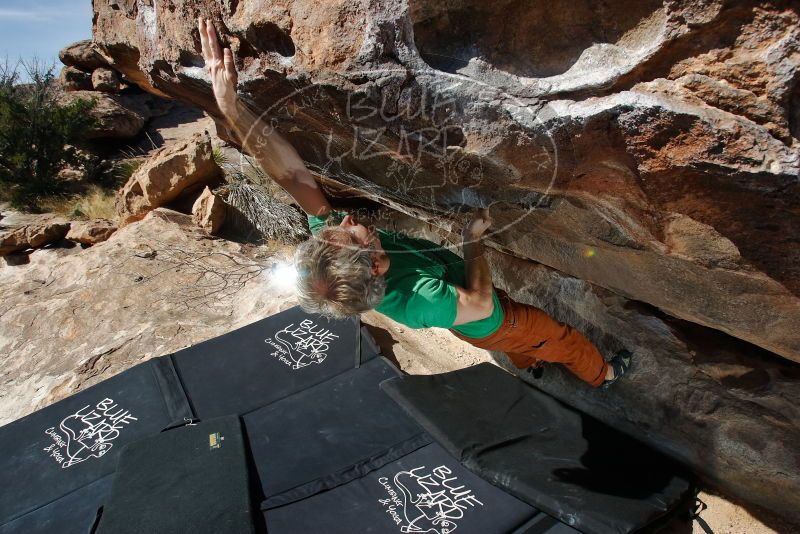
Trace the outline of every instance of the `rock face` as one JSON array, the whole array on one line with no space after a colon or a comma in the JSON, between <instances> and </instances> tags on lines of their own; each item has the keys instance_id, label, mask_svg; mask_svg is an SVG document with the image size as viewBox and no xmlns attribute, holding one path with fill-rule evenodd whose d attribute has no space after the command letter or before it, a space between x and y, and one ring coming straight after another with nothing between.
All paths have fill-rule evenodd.
<instances>
[{"instance_id":1,"label":"rock face","mask_svg":"<svg viewBox=\"0 0 800 534\"><path fill-rule=\"evenodd\" d=\"M101 56L91 41L79 41L62 49L58 56L65 65L60 74L59 82L62 89L69 93L62 96L63 102L68 103L76 99L94 100L95 106L90 112L97 122L87 133L87 138L94 140L106 138L113 139L129 139L138 135L150 119L165 114L171 107L171 103L160 98L144 93L138 88L127 90L121 96L119 93L131 87L121 81L119 73L108 65L106 59Z\"/></svg>"},{"instance_id":2,"label":"rock face","mask_svg":"<svg viewBox=\"0 0 800 534\"><path fill-rule=\"evenodd\" d=\"M0 426L126 369L150 357L167 354L267 316L293 305L285 289L272 285L262 273L271 267L270 252L212 238L192 223L190 216L159 209L141 222L121 229L107 241L84 250L79 247L34 251L26 265L12 266L0 262L0 364Z\"/></svg>"},{"instance_id":3,"label":"rock face","mask_svg":"<svg viewBox=\"0 0 800 534\"><path fill-rule=\"evenodd\" d=\"M86 134L87 139L99 139L103 138L120 139L128 139L134 137L141 132L150 116L147 107L140 102L148 97L144 95L137 95L137 98L113 95L95 91L70 91L61 97L62 102L69 102L79 99L94 101L94 105L89 113L95 118L95 124Z\"/></svg>"},{"instance_id":4,"label":"rock face","mask_svg":"<svg viewBox=\"0 0 800 534\"><path fill-rule=\"evenodd\" d=\"M108 63L96 49L90 40L82 40L66 47L59 52L59 58L63 64L89 73L98 68L106 67Z\"/></svg>"},{"instance_id":5,"label":"rock face","mask_svg":"<svg viewBox=\"0 0 800 534\"><path fill-rule=\"evenodd\" d=\"M93 245L108 240L117 229L116 224L112 221L105 219L97 219L89 221L72 222L69 231L66 235L66 239L85 245Z\"/></svg>"},{"instance_id":6,"label":"rock face","mask_svg":"<svg viewBox=\"0 0 800 534\"><path fill-rule=\"evenodd\" d=\"M91 83L94 90L110 93L118 93L120 90L120 81L115 71L107 68L97 68L92 74L91 79Z\"/></svg>"},{"instance_id":7,"label":"rock face","mask_svg":"<svg viewBox=\"0 0 800 534\"><path fill-rule=\"evenodd\" d=\"M92 90L92 75L74 67L66 66L60 71L59 82L65 91Z\"/></svg>"},{"instance_id":8,"label":"rock face","mask_svg":"<svg viewBox=\"0 0 800 534\"><path fill-rule=\"evenodd\" d=\"M223 200L212 192L207 185L192 207L192 212L193 222L211 234L216 234L221 228L225 221L227 208Z\"/></svg>"},{"instance_id":9,"label":"rock face","mask_svg":"<svg viewBox=\"0 0 800 534\"><path fill-rule=\"evenodd\" d=\"M178 10L171 1L114 9L106 1L95 2L94 39L116 68L143 87L217 112L200 56L195 17L211 14L237 56L241 90L293 140L309 166L331 179L366 192L373 198L447 229L458 222L457 212L467 206L490 205L498 230L490 238L499 247L695 323L717 329L800 362L800 247L796 246L800 219L798 84L800 23L796 2L609 1L600 9L591 1L549 3L455 1L440 5L421 1L364 3L357 0L216 2L196 0Z\"/></svg>"},{"instance_id":10,"label":"rock face","mask_svg":"<svg viewBox=\"0 0 800 534\"><path fill-rule=\"evenodd\" d=\"M25 222L12 228L0 229L0 256L28 249L35 249L62 240L70 230L70 223L59 219L55 219L50 216L29 216Z\"/></svg>"},{"instance_id":11,"label":"rock face","mask_svg":"<svg viewBox=\"0 0 800 534\"><path fill-rule=\"evenodd\" d=\"M118 194L116 208L123 225L140 219L153 209L166 205L179 197L182 192L197 185L217 181L221 175L221 170L213 159L211 141L208 134L196 134L192 138L158 150L144 163L137 169Z\"/></svg>"}]
</instances>

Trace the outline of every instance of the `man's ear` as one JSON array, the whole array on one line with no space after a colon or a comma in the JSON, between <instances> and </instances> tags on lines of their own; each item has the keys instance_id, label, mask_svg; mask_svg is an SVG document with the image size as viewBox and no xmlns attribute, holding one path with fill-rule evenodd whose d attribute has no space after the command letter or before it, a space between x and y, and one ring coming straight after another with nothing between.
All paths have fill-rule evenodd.
<instances>
[{"instance_id":1,"label":"man's ear","mask_svg":"<svg viewBox=\"0 0 800 534\"><path fill-rule=\"evenodd\" d=\"M379 261L377 257L373 257L372 259L371 272L373 276L378 276L379 270Z\"/></svg>"}]
</instances>

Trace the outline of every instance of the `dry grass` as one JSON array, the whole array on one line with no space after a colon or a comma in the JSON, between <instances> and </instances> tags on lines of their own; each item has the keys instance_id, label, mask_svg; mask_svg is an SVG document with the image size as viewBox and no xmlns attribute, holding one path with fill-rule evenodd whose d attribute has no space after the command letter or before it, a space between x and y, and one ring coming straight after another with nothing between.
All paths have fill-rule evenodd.
<instances>
[{"instance_id":1,"label":"dry grass","mask_svg":"<svg viewBox=\"0 0 800 534\"><path fill-rule=\"evenodd\" d=\"M259 185L242 181L226 184L215 192L222 196L230 208L226 223L251 239L254 234L252 230L257 231L264 239L277 241L287 244L295 244L305 240L309 237L306 218L294 207L275 200L268 190Z\"/></svg>"},{"instance_id":2,"label":"dry grass","mask_svg":"<svg viewBox=\"0 0 800 534\"><path fill-rule=\"evenodd\" d=\"M230 163L221 151L214 157L225 173L227 184L215 190L225 201L229 208L226 225L245 239L258 241L259 237L268 241L275 241L285 244L296 244L308 238L309 234L306 217L297 209L289 204L292 200L281 187L270 178L257 162L245 156L238 164Z\"/></svg>"},{"instance_id":3,"label":"dry grass","mask_svg":"<svg viewBox=\"0 0 800 534\"><path fill-rule=\"evenodd\" d=\"M115 193L92 184L84 193L78 195L48 198L41 201L38 206L45 212L55 213L71 219L80 219L87 220L101 218L114 220L116 216L115 205Z\"/></svg>"}]
</instances>

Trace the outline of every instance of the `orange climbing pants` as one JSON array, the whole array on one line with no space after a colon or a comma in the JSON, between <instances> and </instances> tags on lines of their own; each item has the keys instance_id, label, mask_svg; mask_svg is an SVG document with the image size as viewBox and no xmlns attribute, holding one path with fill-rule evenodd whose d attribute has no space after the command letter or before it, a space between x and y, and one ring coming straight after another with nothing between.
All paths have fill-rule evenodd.
<instances>
[{"instance_id":1,"label":"orange climbing pants","mask_svg":"<svg viewBox=\"0 0 800 534\"><path fill-rule=\"evenodd\" d=\"M533 306L515 302L502 291L497 291L504 313L503 323L495 333L483 338L469 338L451 330L453 334L477 347L492 351L505 352L517 368L537 367L541 361L561 363L582 380L596 387L603 383L607 370L607 363L594 345L579 332L568 325L554 320L547 313Z\"/></svg>"}]
</instances>

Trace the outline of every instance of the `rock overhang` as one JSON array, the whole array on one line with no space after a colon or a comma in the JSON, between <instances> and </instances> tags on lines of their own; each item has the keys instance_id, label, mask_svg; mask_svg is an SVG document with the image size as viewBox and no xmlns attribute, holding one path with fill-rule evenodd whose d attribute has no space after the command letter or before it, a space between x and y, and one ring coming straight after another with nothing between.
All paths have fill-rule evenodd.
<instances>
[{"instance_id":1,"label":"rock overhang","mask_svg":"<svg viewBox=\"0 0 800 534\"><path fill-rule=\"evenodd\" d=\"M800 361L800 306L796 254L787 249L799 227L797 178L800 161L797 140L788 142L744 108L696 99L679 79L689 67L753 95L749 102L787 109L784 96L798 70L791 58L798 37L787 24L798 14L785 6L641 2L610 2L602 11L587 2L572 2L546 16L522 1L480 5L466 0L434 8L419 2L367 4L351 0L318 4L300 1L263 4L254 0L216 4L197 2L180 12L161 2L131 15L96 4L95 42L113 59L157 90L216 112L208 82L199 61L196 15L211 16L222 30L222 40L233 48L241 68L240 89L294 144L312 170L394 207L447 225L458 224L465 207L489 205L506 230L491 236L497 246L658 307L675 316L727 332L789 358ZM703 62L713 47L727 47L734 58L760 49L771 62L758 72L773 90L750 86L734 64L727 71ZM675 220L692 219L692 246L675 229ZM121 35L129 35L124 53L117 52ZM722 250L731 252L720 261L708 261ZM436 54L455 60L437 64Z\"/></svg>"}]
</instances>

